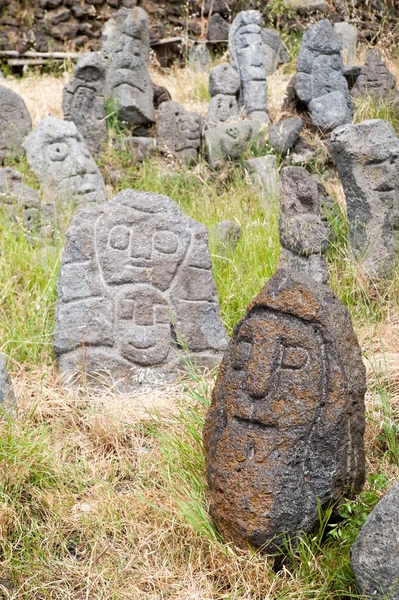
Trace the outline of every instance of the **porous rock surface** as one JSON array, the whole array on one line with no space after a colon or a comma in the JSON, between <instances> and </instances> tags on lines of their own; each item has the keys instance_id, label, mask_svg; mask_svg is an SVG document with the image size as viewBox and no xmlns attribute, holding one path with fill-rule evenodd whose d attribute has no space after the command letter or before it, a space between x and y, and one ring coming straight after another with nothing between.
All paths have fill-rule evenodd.
<instances>
[{"instance_id":1,"label":"porous rock surface","mask_svg":"<svg viewBox=\"0 0 399 600\"><path fill-rule=\"evenodd\" d=\"M241 81L240 76L235 67L227 63L223 63L216 66L211 72L209 76L209 92L212 97L221 94L236 96L240 89Z\"/></svg>"},{"instance_id":2,"label":"porous rock surface","mask_svg":"<svg viewBox=\"0 0 399 600\"><path fill-rule=\"evenodd\" d=\"M331 146L334 159L345 193L351 244L356 258L363 266L369 277L386 275L392 270L398 249L399 211L399 192L397 178L399 163L399 140L392 125L385 120L370 120L354 125L348 125L337 128L331 135Z\"/></svg>"},{"instance_id":3,"label":"porous rock surface","mask_svg":"<svg viewBox=\"0 0 399 600\"><path fill-rule=\"evenodd\" d=\"M321 20L309 28L303 36L297 62L297 71L294 81L295 94L301 103L307 107L315 125L326 131L330 131L336 127L352 121L352 108L347 81L344 76L344 67L341 55L342 42L337 36L331 23L326 20Z\"/></svg>"},{"instance_id":4,"label":"porous rock surface","mask_svg":"<svg viewBox=\"0 0 399 600\"><path fill-rule=\"evenodd\" d=\"M183 366L179 349L181 345L201 364L209 366L217 364L226 345L227 338L220 316L217 294L212 272L206 227L186 216L169 197L127 189L121 192L106 204L80 211L74 216L69 227L57 288L58 296L54 345L60 372L65 375L71 376L84 370L87 375L100 376L119 382L127 389L138 385L142 373L143 379L157 383L176 378L178 366Z\"/></svg>"},{"instance_id":5,"label":"porous rock surface","mask_svg":"<svg viewBox=\"0 0 399 600\"><path fill-rule=\"evenodd\" d=\"M73 203L82 206L93 203L101 203L106 201L105 185L101 174L85 143L83 137L73 122L60 120L54 117L46 117L37 126L26 139L24 145L29 165L41 184L45 198L52 201L59 201L64 204Z\"/></svg>"},{"instance_id":6,"label":"porous rock surface","mask_svg":"<svg viewBox=\"0 0 399 600\"><path fill-rule=\"evenodd\" d=\"M239 102L245 108L248 118L257 120L261 122L269 122L267 111L266 62L262 40L261 13L256 10L241 11L234 20L229 33L229 46L232 63L240 76L241 82Z\"/></svg>"},{"instance_id":7,"label":"porous rock surface","mask_svg":"<svg viewBox=\"0 0 399 600\"><path fill-rule=\"evenodd\" d=\"M197 159L199 150L201 143L202 117L198 113L186 111L182 105L174 101L168 101L162 103L159 108L158 115L158 133L157 144L159 149L174 154L183 161L187 163L191 163Z\"/></svg>"},{"instance_id":8,"label":"porous rock surface","mask_svg":"<svg viewBox=\"0 0 399 600\"><path fill-rule=\"evenodd\" d=\"M280 120L277 124L269 127L268 134L269 143L275 151L282 155L284 155L294 146L298 139L303 127L303 120L299 117L288 117L288 118Z\"/></svg>"},{"instance_id":9,"label":"porous rock surface","mask_svg":"<svg viewBox=\"0 0 399 600\"><path fill-rule=\"evenodd\" d=\"M0 162L8 155L17 156L23 155L23 143L24 139L31 130L32 125L31 118L24 101L17 93L3 86L0 86Z\"/></svg>"},{"instance_id":10,"label":"porous rock surface","mask_svg":"<svg viewBox=\"0 0 399 600\"><path fill-rule=\"evenodd\" d=\"M205 122L207 128L216 126L230 120L237 119L239 112L239 110L236 98L232 95L218 94L212 97L209 104Z\"/></svg>"},{"instance_id":11,"label":"porous rock surface","mask_svg":"<svg viewBox=\"0 0 399 600\"><path fill-rule=\"evenodd\" d=\"M368 517L351 549L351 564L361 595L366 598L374 598L382 600L399 600L399 482L390 488L386 494L378 503Z\"/></svg>"},{"instance_id":12,"label":"porous rock surface","mask_svg":"<svg viewBox=\"0 0 399 600\"><path fill-rule=\"evenodd\" d=\"M262 28L261 33L263 48L265 56L266 72L267 77L273 74L280 65L288 61L289 56L286 50L278 32L274 29Z\"/></svg>"},{"instance_id":13,"label":"porous rock surface","mask_svg":"<svg viewBox=\"0 0 399 600\"><path fill-rule=\"evenodd\" d=\"M225 539L245 547L248 543L272 551L281 548L285 538L311 531L319 526L319 509L337 501L340 497L361 490L365 476L364 446L363 442L364 420L365 371L360 350L347 310L328 288L301 274L279 270L249 306L244 317L236 327L222 362L205 423L204 436L207 475L210 492L210 513Z\"/></svg>"},{"instance_id":14,"label":"porous rock surface","mask_svg":"<svg viewBox=\"0 0 399 600\"><path fill-rule=\"evenodd\" d=\"M4 356L0 352L0 404L6 408L8 406L12 406L15 402L15 397L12 386L11 381L9 374L7 370L6 363Z\"/></svg>"},{"instance_id":15,"label":"porous rock surface","mask_svg":"<svg viewBox=\"0 0 399 600\"><path fill-rule=\"evenodd\" d=\"M279 229L282 248L279 266L303 273L321 283L327 283L329 278L327 263L325 258L328 242L328 230L326 224L322 219L321 208L317 183L304 167L285 167L280 174L279 187L280 209Z\"/></svg>"},{"instance_id":16,"label":"porous rock surface","mask_svg":"<svg viewBox=\"0 0 399 600\"><path fill-rule=\"evenodd\" d=\"M222 166L223 163L230 158L235 159L239 158L243 153L249 149L251 145L255 140L260 131L260 122L253 120L247 120L228 123L223 123L212 129L207 130L204 134L206 149L206 157L209 164L215 168Z\"/></svg>"},{"instance_id":17,"label":"porous rock surface","mask_svg":"<svg viewBox=\"0 0 399 600\"><path fill-rule=\"evenodd\" d=\"M396 80L393 74L387 68L378 51L373 50L368 53L365 63L362 67L354 85L351 91L352 96L357 97L367 95L374 95L385 96L390 95L396 99L399 93L396 89Z\"/></svg>"},{"instance_id":18,"label":"porous rock surface","mask_svg":"<svg viewBox=\"0 0 399 600\"><path fill-rule=\"evenodd\" d=\"M107 130L104 94L105 82L105 64L100 53L93 52L82 54L79 58L71 79L64 87L62 106L65 120L73 121L84 138L91 152L98 153L107 141Z\"/></svg>"}]
</instances>

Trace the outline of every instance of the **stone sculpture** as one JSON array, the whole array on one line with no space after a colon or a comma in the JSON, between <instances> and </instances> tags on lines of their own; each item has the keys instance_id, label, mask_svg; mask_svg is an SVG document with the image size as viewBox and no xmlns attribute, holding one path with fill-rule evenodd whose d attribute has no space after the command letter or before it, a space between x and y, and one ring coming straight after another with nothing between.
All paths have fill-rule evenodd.
<instances>
[{"instance_id":1,"label":"stone sculpture","mask_svg":"<svg viewBox=\"0 0 399 600\"><path fill-rule=\"evenodd\" d=\"M394 265L398 249L399 211L399 189L398 182L399 154L399 142L394 129L389 122L381 120L372 120L353 125L347 125L336 129L331 136L331 144L334 160L340 176L345 194L351 243L354 255L370 277L381 276L389 273Z\"/></svg>"},{"instance_id":2,"label":"stone sculpture","mask_svg":"<svg viewBox=\"0 0 399 600\"><path fill-rule=\"evenodd\" d=\"M16 400L14 394L11 382L6 366L6 362L4 357L0 352L0 404L5 408L14 406Z\"/></svg>"},{"instance_id":3,"label":"stone sculpture","mask_svg":"<svg viewBox=\"0 0 399 600\"><path fill-rule=\"evenodd\" d=\"M241 121L221 124L215 128L209 130L204 133L206 148L206 157L209 164L215 168L221 167L227 159L236 159L249 150L252 144L255 143L257 136L261 137L260 130L260 122L253 120Z\"/></svg>"},{"instance_id":4,"label":"stone sculpture","mask_svg":"<svg viewBox=\"0 0 399 600\"><path fill-rule=\"evenodd\" d=\"M211 72L209 76L209 92L212 98L213 97L219 94L237 96L239 92L241 84L240 76L237 70L231 65L227 63L223 63L216 66Z\"/></svg>"},{"instance_id":5,"label":"stone sculpture","mask_svg":"<svg viewBox=\"0 0 399 600\"><path fill-rule=\"evenodd\" d=\"M228 220L224 220L216 224L210 231L209 235L211 246L217 257L228 258L234 254L236 248L240 237L241 229L239 225L236 222Z\"/></svg>"},{"instance_id":6,"label":"stone sculpture","mask_svg":"<svg viewBox=\"0 0 399 600\"><path fill-rule=\"evenodd\" d=\"M113 26L108 26L103 43L103 52L107 59L106 85L105 90L106 97L114 99L118 112L119 119L132 127L152 125L155 121L154 106L154 93L148 69L150 54L150 46L147 13L141 8L137 7L130 10L122 9L119 15L114 21Z\"/></svg>"},{"instance_id":7,"label":"stone sculpture","mask_svg":"<svg viewBox=\"0 0 399 600\"><path fill-rule=\"evenodd\" d=\"M273 552L282 548L287 537L294 538L302 532L309 532L319 527L319 509L333 504L341 497L361 490L365 476L364 446L363 442L364 420L365 371L360 350L347 310L328 288L301 274L279 270L249 306L244 317L236 327L222 362L205 423L204 440L211 515L225 538L240 546L251 544Z\"/></svg>"},{"instance_id":8,"label":"stone sculpture","mask_svg":"<svg viewBox=\"0 0 399 600\"><path fill-rule=\"evenodd\" d=\"M219 362L227 340L220 317L218 299L212 272L206 228L185 215L171 199L165 196L126 189L104 205L82 210L73 217L68 232L58 283L58 297L54 346L61 374L70 375L84 371L89 375L100 375L120 382L127 389L139 384L141 376L145 382L153 379L158 382L175 378L178 367L183 365L179 349L182 345L201 364L209 366Z\"/></svg>"},{"instance_id":9,"label":"stone sculpture","mask_svg":"<svg viewBox=\"0 0 399 600\"><path fill-rule=\"evenodd\" d=\"M40 218L40 200L38 192L34 190L25 184L22 176L19 172L8 167L0 169L0 206L3 206L11 218L15 218L18 208L22 210L23 214L24 223L27 229L33 229L39 224Z\"/></svg>"},{"instance_id":10,"label":"stone sculpture","mask_svg":"<svg viewBox=\"0 0 399 600\"><path fill-rule=\"evenodd\" d=\"M344 76L344 67L341 55L342 43L336 34L330 22L326 20L321 20L310 27L303 36L297 62L297 71L294 81L295 94L300 102L308 108L314 124L325 131L331 130L338 126L352 122L352 108L347 81Z\"/></svg>"},{"instance_id":11,"label":"stone sculpture","mask_svg":"<svg viewBox=\"0 0 399 600\"><path fill-rule=\"evenodd\" d=\"M241 79L240 98L240 106L245 107L248 118L257 120L261 122L269 122L267 111L266 65L261 34L261 14L258 10L241 11L234 20L229 33L229 47L233 65L239 74Z\"/></svg>"},{"instance_id":12,"label":"stone sculpture","mask_svg":"<svg viewBox=\"0 0 399 600\"><path fill-rule=\"evenodd\" d=\"M88 149L82 136L73 122L63 121L53 117L46 117L27 137L24 144L29 165L37 177L43 189L43 193L46 200L60 202L65 205L73 203L82 206L93 203L101 203L106 201L106 195L104 182L100 172Z\"/></svg>"},{"instance_id":13,"label":"stone sculpture","mask_svg":"<svg viewBox=\"0 0 399 600\"><path fill-rule=\"evenodd\" d=\"M269 155L248 159L243 161L243 165L248 172L253 186L255 188L259 203L262 209L265 213L269 213L272 208L274 201L277 197L277 193L278 173L276 163L276 157L273 155Z\"/></svg>"},{"instance_id":14,"label":"stone sculpture","mask_svg":"<svg viewBox=\"0 0 399 600\"><path fill-rule=\"evenodd\" d=\"M80 56L70 82L64 88L62 106L65 120L74 122L77 128L84 138L91 152L98 153L107 141L107 130L104 95L105 77L105 64L100 54L96 52L89 52Z\"/></svg>"},{"instance_id":15,"label":"stone sculpture","mask_svg":"<svg viewBox=\"0 0 399 600\"><path fill-rule=\"evenodd\" d=\"M269 143L275 151L283 156L294 146L298 139L303 127L303 120L299 117L290 117L280 121L275 125L269 127L268 134Z\"/></svg>"},{"instance_id":16,"label":"stone sculpture","mask_svg":"<svg viewBox=\"0 0 399 600\"><path fill-rule=\"evenodd\" d=\"M281 170L279 186L280 212L279 228L282 248L279 267L290 269L306 275L321 283L328 283L329 276L325 255L328 243L328 230L326 224L322 219L319 195L317 184L304 167L287 167Z\"/></svg>"},{"instance_id":17,"label":"stone sculpture","mask_svg":"<svg viewBox=\"0 0 399 600\"><path fill-rule=\"evenodd\" d=\"M186 111L182 105L177 102L171 101L161 103L158 113L158 132L157 145L161 150L172 153L185 162L190 163L194 161L198 158L198 154L201 143L202 117L197 113Z\"/></svg>"},{"instance_id":18,"label":"stone sculpture","mask_svg":"<svg viewBox=\"0 0 399 600\"><path fill-rule=\"evenodd\" d=\"M277 31L273 29L262 28L261 33L263 48L265 56L266 72L267 77L273 74L280 65L288 61L289 56L285 48Z\"/></svg>"},{"instance_id":19,"label":"stone sculpture","mask_svg":"<svg viewBox=\"0 0 399 600\"><path fill-rule=\"evenodd\" d=\"M31 117L21 96L6 87L0 86L0 162L2 162L7 155L15 156L19 156L23 154L23 143L24 139L32 129Z\"/></svg>"},{"instance_id":20,"label":"stone sculpture","mask_svg":"<svg viewBox=\"0 0 399 600\"><path fill-rule=\"evenodd\" d=\"M229 24L219 13L215 13L209 18L208 22L207 39L214 42L224 41L228 41L229 31Z\"/></svg>"},{"instance_id":21,"label":"stone sculpture","mask_svg":"<svg viewBox=\"0 0 399 600\"><path fill-rule=\"evenodd\" d=\"M399 555L398 551L399 529L399 484L397 483L390 488L386 494L378 503L368 517L351 549L351 564L362 598L375 598L379 600L399 600Z\"/></svg>"},{"instance_id":22,"label":"stone sculpture","mask_svg":"<svg viewBox=\"0 0 399 600\"><path fill-rule=\"evenodd\" d=\"M351 91L352 97L357 97L367 95L375 95L384 97L389 96L398 103L399 101L399 93L396 89L396 80L392 73L387 68L378 51L370 51L367 56L365 64L362 68Z\"/></svg>"},{"instance_id":23,"label":"stone sculpture","mask_svg":"<svg viewBox=\"0 0 399 600\"><path fill-rule=\"evenodd\" d=\"M225 122L236 119L239 114L239 108L235 96L222 94L218 94L210 99L207 115L205 121L207 128L214 127Z\"/></svg>"}]
</instances>

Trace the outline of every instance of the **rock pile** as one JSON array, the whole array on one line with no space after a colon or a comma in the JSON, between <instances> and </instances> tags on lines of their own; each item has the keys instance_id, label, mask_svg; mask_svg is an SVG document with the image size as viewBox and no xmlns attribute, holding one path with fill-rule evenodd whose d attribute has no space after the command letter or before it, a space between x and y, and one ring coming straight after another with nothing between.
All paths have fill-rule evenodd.
<instances>
[{"instance_id":1,"label":"rock pile","mask_svg":"<svg viewBox=\"0 0 399 600\"><path fill-rule=\"evenodd\" d=\"M224 357L213 393L211 406L206 416L204 438L211 515L226 539L244 547L249 543L273 551L281 549L287 536L293 539L302 532L308 532L319 526L319 509L335 503L341 496L361 490L365 476L364 447L363 443L364 421L365 370L359 346L347 310L328 288L301 274L279 270L249 306L244 317L236 327Z\"/></svg>"}]
</instances>

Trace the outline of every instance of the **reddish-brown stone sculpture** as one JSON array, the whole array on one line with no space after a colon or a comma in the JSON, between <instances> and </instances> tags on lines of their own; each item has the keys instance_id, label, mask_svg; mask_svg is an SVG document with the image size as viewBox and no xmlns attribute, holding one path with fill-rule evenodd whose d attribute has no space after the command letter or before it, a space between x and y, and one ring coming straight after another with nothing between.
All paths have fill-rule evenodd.
<instances>
[{"instance_id":1,"label":"reddish-brown stone sculpture","mask_svg":"<svg viewBox=\"0 0 399 600\"><path fill-rule=\"evenodd\" d=\"M282 546L286 537L293 537L318 525L318 507L330 505L343 495L362 489L365 473L363 436L364 419L365 372L358 343L347 310L328 288L303 275L298 275L290 271L279 270L250 305L245 316L237 326L224 357L213 394L213 401L206 418L204 434L211 515L225 538L242 546L248 543L274 551Z\"/></svg>"}]
</instances>

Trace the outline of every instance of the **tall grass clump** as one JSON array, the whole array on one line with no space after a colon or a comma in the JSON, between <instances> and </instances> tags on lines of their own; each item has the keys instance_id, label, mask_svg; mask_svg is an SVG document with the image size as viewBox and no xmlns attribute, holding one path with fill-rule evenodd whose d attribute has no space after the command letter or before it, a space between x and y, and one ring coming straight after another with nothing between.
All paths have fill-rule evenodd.
<instances>
[{"instance_id":1,"label":"tall grass clump","mask_svg":"<svg viewBox=\"0 0 399 600\"><path fill-rule=\"evenodd\" d=\"M354 98L353 101L355 109L353 119L354 123L359 123L366 120L379 119L389 121L393 126L397 133L399 133L399 117L397 109L395 109L393 102L393 97L389 94L369 94L358 98Z\"/></svg>"}]
</instances>

